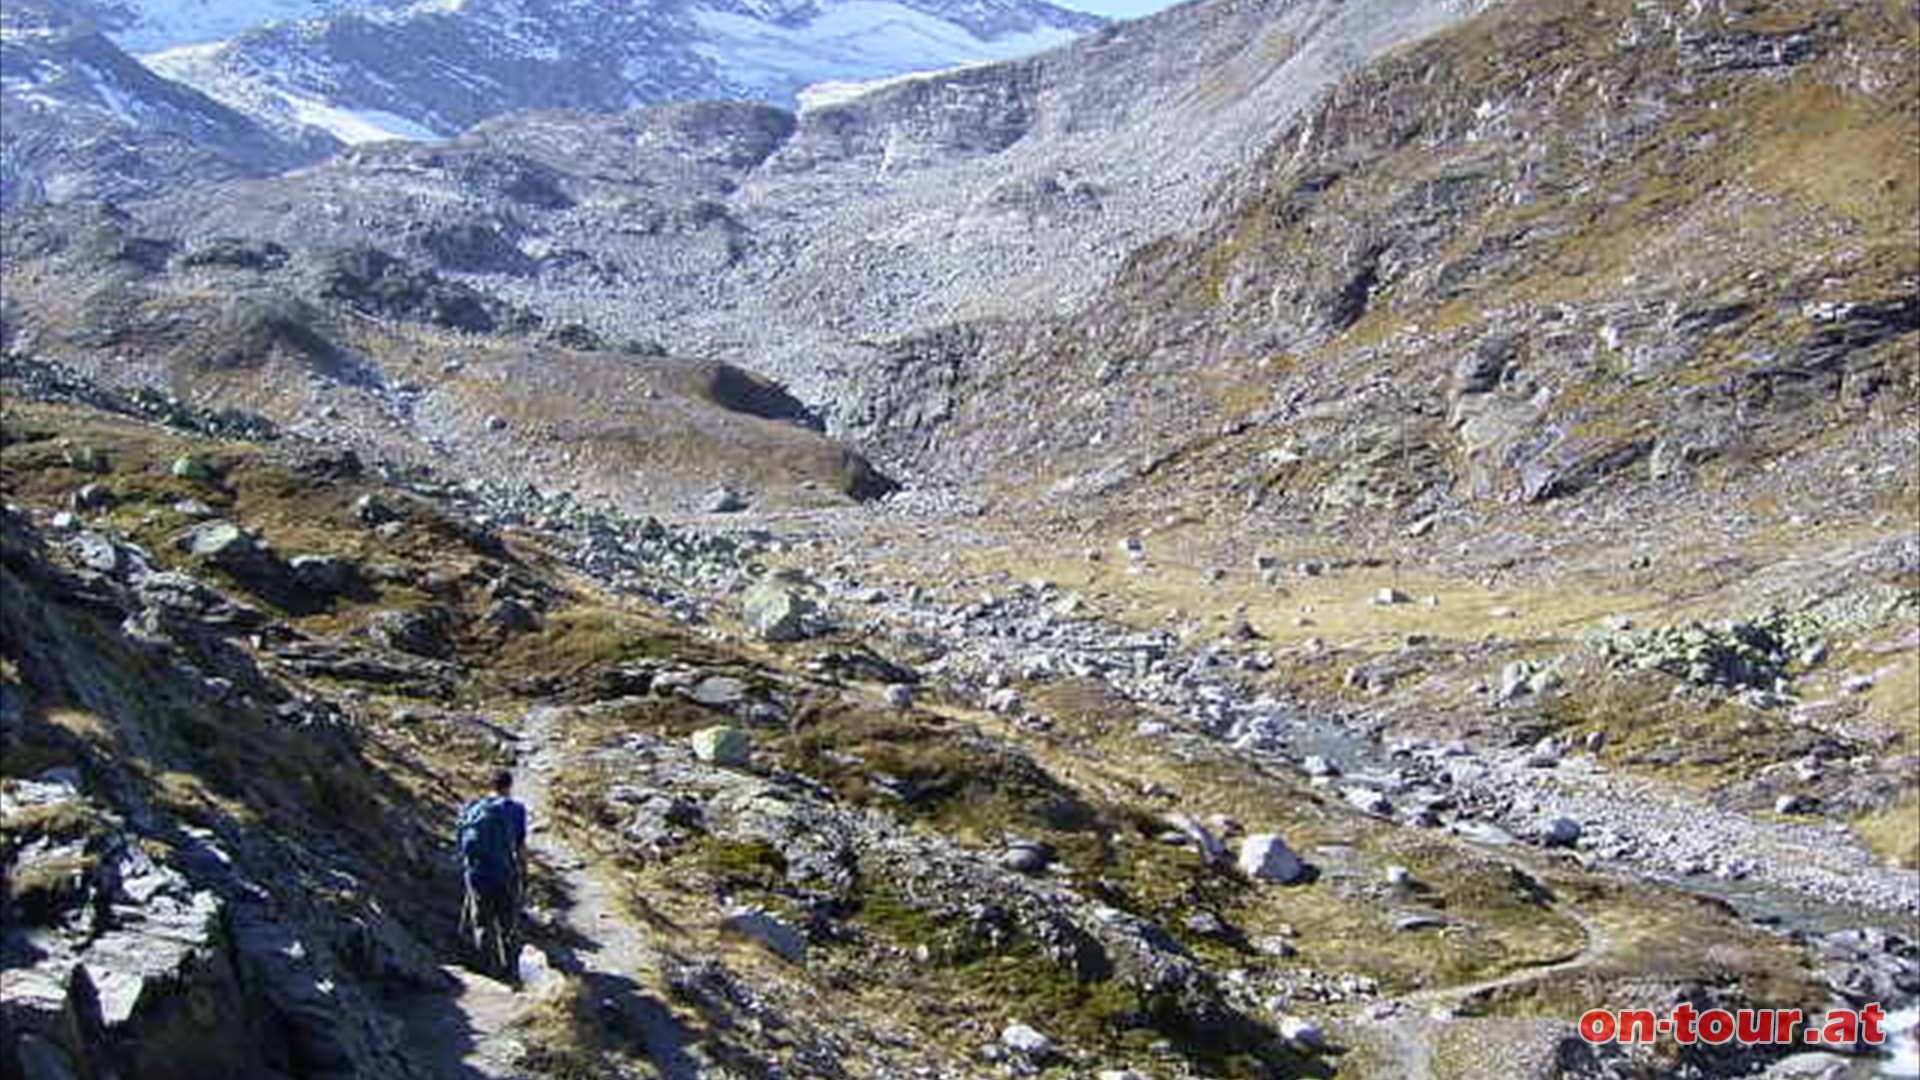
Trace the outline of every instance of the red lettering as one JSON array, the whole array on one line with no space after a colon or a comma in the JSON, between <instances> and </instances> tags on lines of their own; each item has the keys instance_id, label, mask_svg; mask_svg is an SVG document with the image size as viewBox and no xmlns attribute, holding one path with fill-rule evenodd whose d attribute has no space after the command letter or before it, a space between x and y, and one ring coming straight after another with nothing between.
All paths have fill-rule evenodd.
<instances>
[{"instance_id":1,"label":"red lettering","mask_svg":"<svg viewBox=\"0 0 1920 1080\"><path fill-rule=\"evenodd\" d=\"M1794 1038L1794 1029L1801 1024L1804 1018L1802 1012L1796 1009L1775 1011L1772 1028L1773 1042L1777 1044L1784 1044L1792 1042Z\"/></svg>"},{"instance_id":2,"label":"red lettering","mask_svg":"<svg viewBox=\"0 0 1920 1080\"><path fill-rule=\"evenodd\" d=\"M1614 1041L1616 1034L1616 1022L1612 1013L1605 1010L1595 1009L1584 1013L1579 1020L1579 1029L1581 1037L1589 1043L1609 1043Z\"/></svg>"},{"instance_id":3,"label":"red lettering","mask_svg":"<svg viewBox=\"0 0 1920 1080\"><path fill-rule=\"evenodd\" d=\"M1696 1040L1695 1023L1697 1015L1690 1004L1683 1002L1676 1006L1673 1013L1674 1038L1682 1044L1691 1044Z\"/></svg>"},{"instance_id":4,"label":"red lettering","mask_svg":"<svg viewBox=\"0 0 1920 1080\"><path fill-rule=\"evenodd\" d=\"M1626 1010L1620 1013L1619 1020L1620 1033L1619 1041L1623 1043L1651 1043L1655 1041L1657 1029L1655 1014L1649 1010Z\"/></svg>"},{"instance_id":5,"label":"red lettering","mask_svg":"<svg viewBox=\"0 0 1920 1080\"><path fill-rule=\"evenodd\" d=\"M1735 1028L1735 1020L1731 1013L1723 1009L1711 1009L1700 1016L1699 1029L1701 1039L1710 1044L1717 1045L1725 1043L1732 1038Z\"/></svg>"},{"instance_id":6,"label":"red lettering","mask_svg":"<svg viewBox=\"0 0 1920 1080\"><path fill-rule=\"evenodd\" d=\"M1740 1042L1748 1045L1767 1042L1773 1034L1774 1016L1772 1010L1754 1010L1748 1009L1739 1011L1737 1037Z\"/></svg>"},{"instance_id":7,"label":"red lettering","mask_svg":"<svg viewBox=\"0 0 1920 1080\"><path fill-rule=\"evenodd\" d=\"M1822 1035L1822 1041L1831 1044L1850 1045L1857 1041L1857 1019L1851 1010L1840 1010L1829 1013Z\"/></svg>"},{"instance_id":8,"label":"red lettering","mask_svg":"<svg viewBox=\"0 0 1920 1080\"><path fill-rule=\"evenodd\" d=\"M1869 1003L1860 1012L1864 1028L1860 1039L1867 1044L1877 1046L1883 1043L1886 1037L1881 1025L1886 1015L1878 1003Z\"/></svg>"}]
</instances>

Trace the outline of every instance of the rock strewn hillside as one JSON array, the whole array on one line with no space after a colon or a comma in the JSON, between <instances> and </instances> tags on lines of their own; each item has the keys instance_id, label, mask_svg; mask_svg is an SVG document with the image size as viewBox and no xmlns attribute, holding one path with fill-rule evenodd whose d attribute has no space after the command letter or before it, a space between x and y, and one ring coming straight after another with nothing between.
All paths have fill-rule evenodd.
<instances>
[{"instance_id":1,"label":"rock strewn hillside","mask_svg":"<svg viewBox=\"0 0 1920 1080\"><path fill-rule=\"evenodd\" d=\"M679 353L725 359L773 376L850 431L885 422L867 395L886 391L888 342L953 320L1070 311L1092 300L1131 250L1169 231L1197 226L1209 187L1254 156L1274 127L1369 59L1463 17L1475 5L1425 0L1372 4L1245 0L1187 7L1104 30L1044 57L898 81L858 98L806 110L793 120L732 106L691 105L612 118L539 113L500 118L443 147L366 146L322 168L267 182L206 189L141 211L160 235L193 241L224 232L314 248L419 237L454 229L492 232L501 258L491 264L443 260L440 267L563 321L579 321L611 340L653 337ZM525 197L485 179L529 173L543 176L541 192Z\"/></svg>"},{"instance_id":2,"label":"rock strewn hillside","mask_svg":"<svg viewBox=\"0 0 1920 1080\"><path fill-rule=\"evenodd\" d=\"M1262 507L1306 517L1384 506L1411 520L1452 505L1571 496L1617 476L1667 480L1732 468L1881 424L1913 401L1920 273L1910 238L1920 218L1920 189L1904 161L1917 136L1911 14L1876 4L1773 4L1744 17L1733 7L1508 4L1373 66L1278 133L1266 158L1213 195L1215 224L1137 253L1120 285L1071 319L1027 328L953 330L901 349L901 379L966 404L921 460L935 470L1095 489L1178 475L1185 501L1200 487L1234 511ZM893 429L909 448L929 439L910 398ZM1057 439L1007 446L1008 427L1058 431Z\"/></svg>"}]
</instances>

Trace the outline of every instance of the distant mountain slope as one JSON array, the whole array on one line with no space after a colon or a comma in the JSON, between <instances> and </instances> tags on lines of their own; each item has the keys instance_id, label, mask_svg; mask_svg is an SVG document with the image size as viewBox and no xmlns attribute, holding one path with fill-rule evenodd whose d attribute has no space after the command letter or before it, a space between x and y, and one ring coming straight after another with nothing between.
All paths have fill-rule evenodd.
<instances>
[{"instance_id":1,"label":"distant mountain slope","mask_svg":"<svg viewBox=\"0 0 1920 1080\"><path fill-rule=\"evenodd\" d=\"M831 0L799 3L546 0L424 0L399 9L353 9L302 22L260 26L223 43L185 46L151 55L152 66L282 130L315 125L346 141L456 134L489 117L529 107L612 113L645 104L713 98L743 98L791 103L800 89L815 82L862 80L1028 54L1101 25L1097 17L1066 11L1036 0Z\"/></svg>"},{"instance_id":2,"label":"distant mountain slope","mask_svg":"<svg viewBox=\"0 0 1920 1080\"><path fill-rule=\"evenodd\" d=\"M1015 62L901 79L794 114L767 107L683 105L607 117L532 111L497 118L446 144L360 146L320 168L256 184L205 189L142 211L151 229L187 240L220 232L269 239L295 250L376 242L567 322L587 323L609 340L656 338L673 352L720 357L773 375L849 430L877 424L897 406L874 397L917 386L884 376L895 360L890 342L947 323L1070 311L1092 299L1131 251L1169 232L1198 226L1211 187L1257 155L1278 128L1333 83L1380 54L1446 26L1475 9L1452 0L1389 0L1363 5L1320 0L1224 0L1103 29L1063 49Z\"/></svg>"},{"instance_id":3,"label":"distant mountain slope","mask_svg":"<svg viewBox=\"0 0 1920 1080\"><path fill-rule=\"evenodd\" d=\"M398 6L404 0L62 0L62 8L76 16L90 21L128 51L138 54L182 45L226 40L262 24L320 17L350 7Z\"/></svg>"},{"instance_id":4,"label":"distant mountain slope","mask_svg":"<svg viewBox=\"0 0 1920 1080\"><path fill-rule=\"evenodd\" d=\"M83 199L119 200L146 196L183 183L264 174L321 156L339 144L312 131L284 139L265 131L248 118L194 90L155 75L91 27L60 12L28 3L9 2L0 12L0 154L0 205Z\"/></svg>"}]
</instances>

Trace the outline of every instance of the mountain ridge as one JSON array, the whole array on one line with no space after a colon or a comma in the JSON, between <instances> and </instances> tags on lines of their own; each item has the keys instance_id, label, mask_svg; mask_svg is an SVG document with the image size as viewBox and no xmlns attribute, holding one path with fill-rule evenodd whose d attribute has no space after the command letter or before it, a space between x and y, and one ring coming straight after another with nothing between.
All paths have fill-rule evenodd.
<instances>
[{"instance_id":1,"label":"mountain ridge","mask_svg":"<svg viewBox=\"0 0 1920 1080\"><path fill-rule=\"evenodd\" d=\"M153 53L146 60L158 70L279 128L322 121L310 103L397 119L394 134L452 136L494 115L521 109L560 108L606 113L649 104L717 97L791 102L803 87L821 81L858 81L1029 53L1098 26L1103 20L1029 0L953 3L946 0L852 0L794 5L628 3L611 8L551 0L473 0L459 4L419 3L391 9L347 10L322 18L251 30L228 41ZM381 137L379 122L361 136L336 124L332 132L355 141Z\"/></svg>"}]
</instances>

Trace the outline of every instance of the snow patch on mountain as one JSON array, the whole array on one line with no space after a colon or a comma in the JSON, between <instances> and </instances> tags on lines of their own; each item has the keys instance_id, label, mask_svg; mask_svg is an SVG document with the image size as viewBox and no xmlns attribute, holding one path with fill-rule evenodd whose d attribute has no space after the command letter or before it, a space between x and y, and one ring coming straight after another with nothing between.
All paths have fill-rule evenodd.
<instances>
[{"instance_id":1,"label":"snow patch on mountain","mask_svg":"<svg viewBox=\"0 0 1920 1080\"><path fill-rule=\"evenodd\" d=\"M799 110L804 113L847 103L863 96L895 86L921 80L938 80L983 64L969 63L937 70L921 71L875 79L854 81L832 80L815 83L802 88L796 95Z\"/></svg>"},{"instance_id":2,"label":"snow patch on mountain","mask_svg":"<svg viewBox=\"0 0 1920 1080\"><path fill-rule=\"evenodd\" d=\"M286 103L297 122L324 130L345 143L354 144L391 140L432 141L446 138L443 134L401 116L375 109L349 109L337 108L316 100L281 91L279 97Z\"/></svg>"},{"instance_id":3,"label":"snow patch on mountain","mask_svg":"<svg viewBox=\"0 0 1920 1080\"><path fill-rule=\"evenodd\" d=\"M887 0L852 0L822 8L812 19L794 26L712 8L695 10L694 19L705 39L693 48L744 85L779 101L796 96L795 87L828 82L862 82L910 72L1014 58L1062 45L1079 35L1072 29L1052 25L984 40L954 22Z\"/></svg>"}]
</instances>

